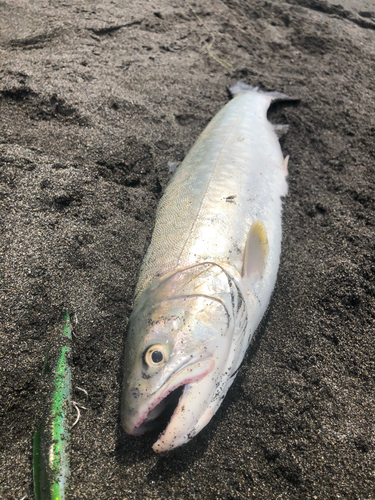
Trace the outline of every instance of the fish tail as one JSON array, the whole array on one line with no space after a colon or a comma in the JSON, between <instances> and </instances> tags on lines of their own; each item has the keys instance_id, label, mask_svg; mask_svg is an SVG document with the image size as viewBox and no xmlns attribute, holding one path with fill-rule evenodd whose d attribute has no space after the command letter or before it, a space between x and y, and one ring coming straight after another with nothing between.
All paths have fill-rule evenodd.
<instances>
[{"instance_id":1,"label":"fish tail","mask_svg":"<svg viewBox=\"0 0 375 500\"><path fill-rule=\"evenodd\" d=\"M260 90L259 87L253 87L239 80L235 85L229 88L229 91L233 97L238 94L242 92L246 92L251 91L260 93L266 95L272 99L270 100L276 101L283 100L298 101L301 99L297 97L292 97L280 92L272 91L268 92Z\"/></svg>"}]
</instances>

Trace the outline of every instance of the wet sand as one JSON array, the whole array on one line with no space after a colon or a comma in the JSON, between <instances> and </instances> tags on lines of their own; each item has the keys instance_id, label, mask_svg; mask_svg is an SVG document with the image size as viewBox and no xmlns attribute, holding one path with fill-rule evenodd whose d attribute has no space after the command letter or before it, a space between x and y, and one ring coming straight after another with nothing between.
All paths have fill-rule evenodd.
<instances>
[{"instance_id":1,"label":"wet sand","mask_svg":"<svg viewBox=\"0 0 375 500\"><path fill-rule=\"evenodd\" d=\"M88 390L89 400L76 388L73 397L87 408L72 433L70 499L126 499L375 499L374 434L375 409L374 384L375 353L374 319L375 4L368 0L339 6L319 0L194 2L193 8L215 38L210 55L204 47L212 38L184 1L155 0L138 2L65 0L7 1L1 1L0 59L0 168L0 277L0 330L1 410L0 499L32 498L32 435L45 410L50 381L40 375L48 347L55 356L59 316L66 307L72 313L74 333L71 359L74 385ZM152 233L156 206L170 177L166 164L181 161L207 123L228 100L227 86L238 80L301 98L300 102L272 106L269 120L291 126L281 145L289 156L289 195L284 199L282 255L277 284L268 310L229 394L210 424L187 445L166 456L156 456L150 447L157 437L155 432L140 438L126 437L119 422L123 348L137 274ZM232 64L228 70L217 59Z\"/></svg>"}]
</instances>

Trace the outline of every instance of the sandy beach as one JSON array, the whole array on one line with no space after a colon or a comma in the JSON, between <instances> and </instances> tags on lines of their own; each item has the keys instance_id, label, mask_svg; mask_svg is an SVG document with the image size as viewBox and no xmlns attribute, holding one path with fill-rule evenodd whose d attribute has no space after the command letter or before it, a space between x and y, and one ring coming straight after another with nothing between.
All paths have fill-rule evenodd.
<instances>
[{"instance_id":1,"label":"sandy beach","mask_svg":"<svg viewBox=\"0 0 375 500\"><path fill-rule=\"evenodd\" d=\"M210 0L203 2L157 0L88 2L84 0L1 0L0 5L0 427L0 499L33 499L32 436L48 407L51 379L41 375L45 355L57 356L60 314L67 308L71 314L73 330L71 362L75 400L86 407L71 434L71 478L67 498L79 500L212 499L339 499L368 500L375 499L374 193L375 175L375 1L327 2L323 0ZM120 399L124 342L139 268L152 236L156 207L171 176L167 162L181 162L207 123L229 99L228 87L237 81L298 97L300 101L273 105L269 113L270 122L289 124L289 132L281 140L284 156L289 155L289 195L284 199L282 254L277 283L268 309L234 383L212 422L186 445L163 457L151 450L157 431L136 439L125 434L120 424Z\"/></svg>"}]
</instances>

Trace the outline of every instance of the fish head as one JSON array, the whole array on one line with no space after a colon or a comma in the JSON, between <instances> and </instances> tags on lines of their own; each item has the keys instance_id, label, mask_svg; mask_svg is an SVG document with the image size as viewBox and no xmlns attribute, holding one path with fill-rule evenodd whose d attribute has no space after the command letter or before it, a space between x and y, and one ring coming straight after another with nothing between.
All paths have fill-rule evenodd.
<instances>
[{"instance_id":1,"label":"fish head","mask_svg":"<svg viewBox=\"0 0 375 500\"><path fill-rule=\"evenodd\" d=\"M209 422L221 401L215 394L227 361L231 338L229 333L231 322L230 317L223 301L203 294L185 294L186 290L171 290L168 282L143 294L136 303L130 319L126 344L121 416L124 429L128 434L137 436L157 426L170 417L169 423L152 448L157 452L168 451L186 442L203 428Z\"/></svg>"}]
</instances>

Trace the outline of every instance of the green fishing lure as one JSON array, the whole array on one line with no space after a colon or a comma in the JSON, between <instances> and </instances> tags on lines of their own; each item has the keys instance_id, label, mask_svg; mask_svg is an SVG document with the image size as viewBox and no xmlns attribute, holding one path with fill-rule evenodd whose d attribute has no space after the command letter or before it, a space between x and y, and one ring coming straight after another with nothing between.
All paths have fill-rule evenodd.
<instances>
[{"instance_id":1,"label":"green fishing lure","mask_svg":"<svg viewBox=\"0 0 375 500\"><path fill-rule=\"evenodd\" d=\"M64 316L64 323L62 334L67 341L62 347L59 354L54 372L52 400L48 417L38 428L34 434L33 445L33 468L35 500L66 500L66 491L69 474L69 457L68 453L69 439L69 429L68 418L71 407L71 391L72 387L71 376L71 371L68 361L69 345L71 338L70 316L67 310ZM45 376L48 370L48 354L42 372Z\"/></svg>"}]
</instances>

